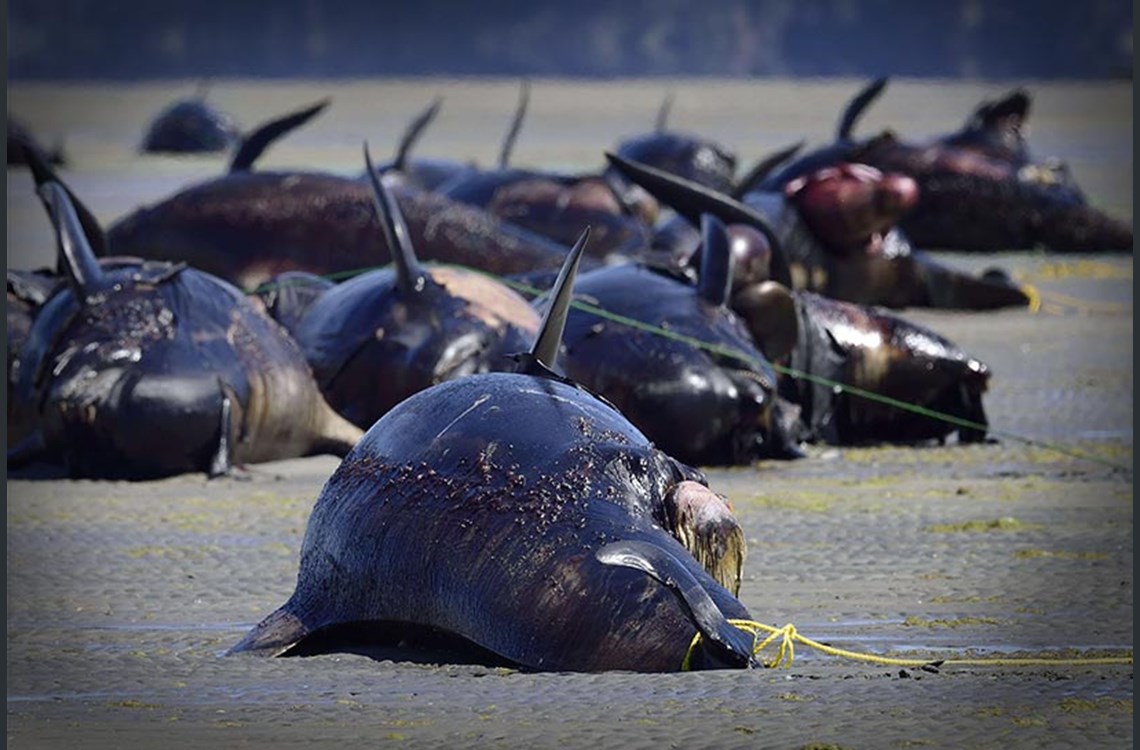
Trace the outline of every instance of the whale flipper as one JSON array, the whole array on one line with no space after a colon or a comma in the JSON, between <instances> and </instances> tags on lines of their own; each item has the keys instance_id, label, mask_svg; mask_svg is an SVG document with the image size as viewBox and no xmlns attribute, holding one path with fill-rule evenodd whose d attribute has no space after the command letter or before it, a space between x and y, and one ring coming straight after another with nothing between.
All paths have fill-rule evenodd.
<instances>
[{"instance_id":1,"label":"whale flipper","mask_svg":"<svg viewBox=\"0 0 1140 750\"><path fill-rule=\"evenodd\" d=\"M594 554L602 564L626 567L643 571L667 587L684 606L707 644L716 644L725 653L716 655L738 666L757 666L752 652L753 636L730 624L707 592L690 572L668 551L657 545L641 541L625 540L608 544Z\"/></svg>"}]
</instances>

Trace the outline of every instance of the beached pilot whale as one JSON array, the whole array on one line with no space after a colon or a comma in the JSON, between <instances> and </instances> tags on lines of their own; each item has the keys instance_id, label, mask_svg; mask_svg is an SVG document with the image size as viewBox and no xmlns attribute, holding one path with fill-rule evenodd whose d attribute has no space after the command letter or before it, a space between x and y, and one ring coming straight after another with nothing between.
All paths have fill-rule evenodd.
<instances>
[{"instance_id":1,"label":"beached pilot whale","mask_svg":"<svg viewBox=\"0 0 1140 750\"><path fill-rule=\"evenodd\" d=\"M245 137L233 156L227 173L188 187L152 205L139 208L114 222L106 232L113 253L189 264L252 292L280 274L299 271L319 275L343 275L385 265L392 258L374 211L372 190L367 180L325 172L289 170L257 172L252 167L267 146L320 111L328 99L301 111L272 120ZM538 271L556 273L569 247L502 221L485 212L408 184L392 186L421 259L467 266L500 275L526 274ZM96 246L97 256L106 251Z\"/></svg>"},{"instance_id":2,"label":"beached pilot whale","mask_svg":"<svg viewBox=\"0 0 1140 750\"><path fill-rule=\"evenodd\" d=\"M624 139L614 147L614 152L623 159L647 165L675 175L720 192L730 192L733 188L737 162L736 156L723 146L709 139L667 129L666 122L674 100L671 94L666 96L658 112L654 132Z\"/></svg>"},{"instance_id":3,"label":"beached pilot whale","mask_svg":"<svg viewBox=\"0 0 1140 750\"><path fill-rule=\"evenodd\" d=\"M591 226L590 257L612 261L638 255L649 245L652 224L656 221L658 208L655 200L642 190L611 172L566 172L510 166L512 148L520 130L529 97L529 86L524 83L519 106L510 131L502 146L497 169L477 170L458 176L435 188L438 193L454 201L479 208L504 221L565 245L572 246L582 226ZM557 273L556 267L542 286L546 288Z\"/></svg>"},{"instance_id":4,"label":"beached pilot whale","mask_svg":"<svg viewBox=\"0 0 1140 750\"><path fill-rule=\"evenodd\" d=\"M286 654L312 637L350 622L375 635L391 624L447 633L523 668L565 671L678 671L696 634L702 634L690 665L695 668L754 667L753 638L725 619L749 617L746 609L725 586L738 580L744 540L724 501L704 484L702 475L661 452L611 406L552 370L569 301L570 283L587 237L584 232L562 269L534 349L518 357L519 372L482 374L444 383L412 396L378 420L330 478L316 502L305 533L296 588L290 600L254 627L229 653ZM707 552L704 568L689 549Z\"/></svg>"},{"instance_id":5,"label":"beached pilot whale","mask_svg":"<svg viewBox=\"0 0 1140 750\"><path fill-rule=\"evenodd\" d=\"M684 219L696 225L706 211L729 223L734 287L729 304L746 323L758 347L772 363L809 375L808 379L783 375L778 390L781 400L799 407L802 430L792 430L800 439L845 445L858 443L943 441L956 431L960 442L977 442L986 439L987 422L982 402L991 374L987 366L932 330L912 323L880 307L831 299L804 289L786 289L790 275L781 256L786 247L766 225L765 219L743 204L710 191L688 189L673 195L680 200L671 204ZM951 274L930 275L928 289L939 294L942 302L991 300L1004 289L1002 281ZM850 389L878 394L891 400L921 407L915 411L853 394ZM704 263L705 248L698 245L692 259L670 254L670 263ZM679 183L678 178L656 171L637 175ZM931 411L949 415L950 419L935 416Z\"/></svg>"},{"instance_id":6,"label":"beached pilot whale","mask_svg":"<svg viewBox=\"0 0 1140 750\"><path fill-rule=\"evenodd\" d=\"M392 407L414 393L445 380L510 367L507 355L531 347L540 322L537 311L520 295L497 279L465 267L420 264L397 201L378 175L365 146L366 173L374 194L374 203L394 262L389 266L364 273L323 291L293 326L293 332L327 401L341 414L360 427L367 428Z\"/></svg>"},{"instance_id":7,"label":"beached pilot whale","mask_svg":"<svg viewBox=\"0 0 1140 750\"><path fill-rule=\"evenodd\" d=\"M240 140L241 133L233 117L208 103L205 98L207 87L206 82L201 82L192 97L178 100L163 109L151 122L140 145L140 151L147 153L199 154L225 152Z\"/></svg>"},{"instance_id":8,"label":"beached pilot whale","mask_svg":"<svg viewBox=\"0 0 1140 750\"><path fill-rule=\"evenodd\" d=\"M884 174L856 163L819 168L790 183L785 193L751 192L742 202L669 173L607 154L610 163L696 227L701 213L711 213L727 223L748 224L761 231L771 248L772 279L792 289L811 291L844 301L892 307L924 306L944 308L985 309L1027 305L1030 297L998 268L977 276L959 271L914 248L893 223L914 202L914 182L908 178Z\"/></svg>"},{"instance_id":9,"label":"beached pilot whale","mask_svg":"<svg viewBox=\"0 0 1140 750\"><path fill-rule=\"evenodd\" d=\"M792 370L811 374L820 380L785 377L780 380L780 395L800 407L805 440L836 445L943 442L954 432L960 444L984 442L989 427L982 401L992 375L987 365L938 333L883 309L834 300L802 290L794 295L796 312L799 318L796 343L786 360ZM915 405L919 409L906 409L833 387L834 383L887 396L894 402Z\"/></svg>"},{"instance_id":10,"label":"beached pilot whale","mask_svg":"<svg viewBox=\"0 0 1140 750\"><path fill-rule=\"evenodd\" d=\"M567 375L612 403L656 445L679 460L695 465L746 465L761 459L786 459L802 457L776 398L777 376L742 318L729 308L734 264L729 236L721 222L709 214L701 216L703 248L700 271L695 283L674 269L642 263L622 263L583 273L575 287L576 296L608 314L621 317L616 320L582 309L572 309L567 322L563 363ZM670 332L670 337L627 324L624 319ZM794 329L797 321L789 310L787 319L773 323Z\"/></svg>"},{"instance_id":11,"label":"beached pilot whale","mask_svg":"<svg viewBox=\"0 0 1140 750\"><path fill-rule=\"evenodd\" d=\"M1089 203L1066 166L1058 158L1034 159L1025 143L1023 128L1029 109L1029 96L1018 90L999 100L981 103L959 131L924 142L905 141L889 129L862 140L852 136L854 126L864 109L883 91L888 79L881 78L868 85L847 105L840 122L836 142L805 154L748 188L757 191L777 192L801 176L841 162L854 162L913 177L918 187L918 199L913 207L898 224L917 248L952 249L977 252L1039 248L1059 252L1132 251L1133 227Z\"/></svg>"},{"instance_id":12,"label":"beached pilot whale","mask_svg":"<svg viewBox=\"0 0 1140 750\"><path fill-rule=\"evenodd\" d=\"M62 277L66 280L40 306L15 364L13 400L35 407L35 429L7 453L9 471L40 461L63 467L71 477L149 479L189 472L228 473L232 466L319 453L346 454L363 433L334 412L321 396L298 346L257 302L221 280L182 265L127 258L97 259L67 191L44 164L33 166L38 191L56 229Z\"/></svg>"}]
</instances>

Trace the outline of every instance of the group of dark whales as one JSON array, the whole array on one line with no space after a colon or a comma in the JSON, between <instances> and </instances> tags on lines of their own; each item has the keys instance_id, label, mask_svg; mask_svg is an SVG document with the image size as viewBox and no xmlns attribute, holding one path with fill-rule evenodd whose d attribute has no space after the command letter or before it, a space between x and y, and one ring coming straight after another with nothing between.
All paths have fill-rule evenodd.
<instances>
[{"instance_id":1,"label":"group of dark whales","mask_svg":"<svg viewBox=\"0 0 1140 750\"><path fill-rule=\"evenodd\" d=\"M328 635L350 625L378 640L402 629L440 634L474 651L532 670L661 670L756 667L752 636L731 622L751 618L736 596L745 556L743 535L727 504L697 467L800 457L804 442L839 444L985 439L988 368L944 338L884 308L927 306L980 310L1028 304L1026 293L997 268L975 277L941 265L915 247L985 250L1042 246L1055 251L1131 251L1131 228L1090 207L1062 163L1032 159L1022 135L1030 99L1022 89L978 107L962 129L926 144L908 144L889 132L861 142L851 136L861 111L885 88L885 79L860 92L842 113L837 143L797 158L798 143L736 178L736 158L719 143L667 130L664 106L655 132L620 143L597 173L565 174L509 166L509 152L528 102L526 85L497 168L411 157L412 145L441 108L438 100L412 123L391 162L376 165L365 145L363 175L254 170L268 144L321 112L326 100L242 134L198 95L165 111L143 140L145 151L234 150L228 171L102 227L55 170L62 162L9 123L9 164L27 164L55 232L56 268L8 271L8 469L47 463L74 477L145 479L198 471L218 476L245 464L324 452L345 457L317 498L304 539L295 593L230 650L271 655L344 647ZM925 408L921 413L855 395L859 388Z\"/></svg>"}]
</instances>

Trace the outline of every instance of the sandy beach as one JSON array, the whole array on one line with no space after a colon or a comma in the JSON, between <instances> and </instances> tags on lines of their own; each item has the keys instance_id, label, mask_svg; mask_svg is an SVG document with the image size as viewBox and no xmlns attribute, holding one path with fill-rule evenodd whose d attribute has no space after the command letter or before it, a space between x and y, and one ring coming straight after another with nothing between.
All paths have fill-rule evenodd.
<instances>
[{"instance_id":1,"label":"sandy beach","mask_svg":"<svg viewBox=\"0 0 1140 750\"><path fill-rule=\"evenodd\" d=\"M728 497L747 535L748 553L740 599L758 619L842 649L885 657L952 660L936 670L861 662L797 646L792 666L746 672L551 674L445 661L408 647L271 660L222 654L292 593L307 515L337 459L316 457L251 466L226 479L189 475L151 482L7 479L7 741L10 748L388 747L507 748L1124 748L1133 744L1133 265L1131 255L1062 256L1025 251L987 256L939 253L947 265L976 270L998 264L1041 293L1042 309L976 313L906 309L902 316L935 330L990 366L994 376L984 402L995 440L981 445L839 448L811 445L807 459L706 471L711 486ZM267 154L266 165L357 171L361 139L387 143L437 91L446 95L444 112L422 153L492 163L518 88L515 81L364 81L333 84L220 82L216 101L247 123L332 93L330 112ZM75 161L64 177L105 222L220 170L224 157L192 161L138 156L133 150L148 115L193 87L174 84L9 87L8 102L46 138L61 134ZM673 82L676 127L720 139L750 160L805 136L816 143L830 139L838 109L861 81L684 81ZM1132 219L1131 84L1037 84L1031 141L1039 153L1063 155L1098 206ZM665 87L659 82L532 82L532 114L517 146L520 164L590 167L619 136L648 129ZM957 127L974 104L1007 84L900 82L867 117L866 133L887 125L917 137ZM8 170L8 267L31 267L51 260L51 236L25 171Z\"/></svg>"}]
</instances>

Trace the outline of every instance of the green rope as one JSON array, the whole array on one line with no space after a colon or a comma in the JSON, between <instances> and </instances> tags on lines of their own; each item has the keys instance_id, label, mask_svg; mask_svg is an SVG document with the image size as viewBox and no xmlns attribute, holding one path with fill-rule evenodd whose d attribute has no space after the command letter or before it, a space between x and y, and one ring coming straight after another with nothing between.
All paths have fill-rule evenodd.
<instances>
[{"instance_id":1,"label":"green rope","mask_svg":"<svg viewBox=\"0 0 1140 750\"><path fill-rule=\"evenodd\" d=\"M981 431L1033 447L1048 450L1077 459L1097 463L1116 470L1131 471L1129 467L1098 455L1027 437L900 400L876 392L845 384L796 369L760 360L745 353L720 344L706 341L618 314L574 298L570 304L575 308L604 319L689 345L702 350L756 367L767 364L780 374L826 386L838 393L842 392L888 405L960 427ZM475 271L497 280L515 290L537 297L546 291L515 280L508 279L477 269L466 269ZM349 278L388 266L377 266L324 275L321 277L332 280ZM256 288L254 293L272 288L276 283L269 281Z\"/></svg>"},{"instance_id":2,"label":"green rope","mask_svg":"<svg viewBox=\"0 0 1140 750\"><path fill-rule=\"evenodd\" d=\"M903 409L925 416L959 426L986 432L1034 447L1050 450L1075 458L1101 464L1117 470L1130 470L1128 467L1097 455L1030 438L944 413L853 386L841 384L819 376L774 364L773 368L782 373L794 378L802 379Z\"/></svg>"}]
</instances>

